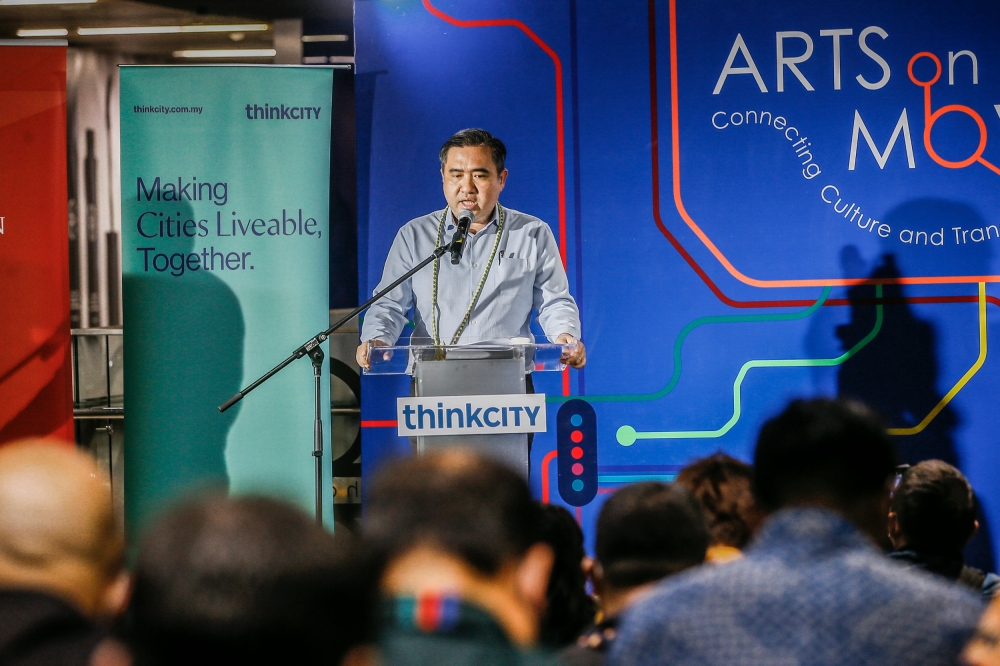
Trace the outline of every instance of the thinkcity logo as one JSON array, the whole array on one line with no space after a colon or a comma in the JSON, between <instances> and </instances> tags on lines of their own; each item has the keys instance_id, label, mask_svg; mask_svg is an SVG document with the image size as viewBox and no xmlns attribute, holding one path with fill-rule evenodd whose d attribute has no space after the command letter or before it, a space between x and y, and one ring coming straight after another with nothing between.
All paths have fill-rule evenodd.
<instances>
[{"instance_id":1,"label":"thinkcity logo","mask_svg":"<svg viewBox=\"0 0 1000 666\"><path fill-rule=\"evenodd\" d=\"M500 434L542 432L546 431L545 394L508 394L503 395L445 396L409 397L397 399L397 431L400 436L481 434Z\"/></svg>"},{"instance_id":2,"label":"thinkcity logo","mask_svg":"<svg viewBox=\"0 0 1000 666\"><path fill-rule=\"evenodd\" d=\"M310 107L278 105L270 105L266 103L262 105L254 104L246 104L245 108L247 120L315 120L320 118L322 107Z\"/></svg>"}]
</instances>

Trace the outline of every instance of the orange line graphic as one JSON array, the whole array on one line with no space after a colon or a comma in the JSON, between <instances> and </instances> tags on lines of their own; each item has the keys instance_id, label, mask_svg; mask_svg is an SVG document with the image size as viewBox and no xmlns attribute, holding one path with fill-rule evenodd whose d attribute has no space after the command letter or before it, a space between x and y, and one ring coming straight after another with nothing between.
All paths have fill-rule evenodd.
<instances>
[{"instance_id":1,"label":"orange line graphic","mask_svg":"<svg viewBox=\"0 0 1000 666\"><path fill-rule=\"evenodd\" d=\"M1000 282L1000 275L953 276L922 276L891 278L838 278L761 280L746 275L736 268L698 225L687 211L683 202L681 188L679 121L678 69L676 10L677 0L670 0L670 64L673 185L675 205L680 216L706 247L732 276L746 284L761 288L851 286L865 284L959 284L987 282ZM951 111L967 112L979 117L973 110L952 105L938 110L937 117ZM980 157L977 150L973 157L1000 174L1000 170ZM929 113L929 84L925 85L925 113ZM930 125L925 128L925 144L930 152L929 136ZM929 56L937 60L931 53L919 53L910 61L911 71L913 60L921 56ZM985 125L981 129L981 144L985 147Z\"/></svg>"}]
</instances>

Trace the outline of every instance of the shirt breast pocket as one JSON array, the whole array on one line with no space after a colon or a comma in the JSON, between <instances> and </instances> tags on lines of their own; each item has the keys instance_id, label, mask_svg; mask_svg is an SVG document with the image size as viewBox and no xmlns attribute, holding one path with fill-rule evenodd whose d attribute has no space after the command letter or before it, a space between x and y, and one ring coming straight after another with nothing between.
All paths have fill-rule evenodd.
<instances>
[{"instance_id":1,"label":"shirt breast pocket","mask_svg":"<svg viewBox=\"0 0 1000 666\"><path fill-rule=\"evenodd\" d=\"M533 275L530 270L527 259L519 257L503 257L493 266L492 275L492 282L498 288L502 289L517 288L525 284L530 289L533 285Z\"/></svg>"}]
</instances>

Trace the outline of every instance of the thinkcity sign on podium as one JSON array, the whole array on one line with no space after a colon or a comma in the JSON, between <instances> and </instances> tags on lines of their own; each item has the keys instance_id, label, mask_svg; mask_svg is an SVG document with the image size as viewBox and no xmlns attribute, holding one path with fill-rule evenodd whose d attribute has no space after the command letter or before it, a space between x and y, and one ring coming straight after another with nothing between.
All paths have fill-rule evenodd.
<instances>
[{"instance_id":1,"label":"thinkcity sign on podium","mask_svg":"<svg viewBox=\"0 0 1000 666\"><path fill-rule=\"evenodd\" d=\"M507 394L502 395L444 396L410 397L397 398L397 431L400 436L425 436L438 435L530 433L546 431L545 394Z\"/></svg>"}]
</instances>

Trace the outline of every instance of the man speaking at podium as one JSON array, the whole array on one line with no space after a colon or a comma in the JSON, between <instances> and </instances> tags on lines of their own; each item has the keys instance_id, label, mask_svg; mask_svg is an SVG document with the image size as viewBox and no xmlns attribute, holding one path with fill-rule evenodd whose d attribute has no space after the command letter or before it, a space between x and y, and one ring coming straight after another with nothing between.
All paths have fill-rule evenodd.
<instances>
[{"instance_id":1,"label":"man speaking at podium","mask_svg":"<svg viewBox=\"0 0 1000 666\"><path fill-rule=\"evenodd\" d=\"M371 306L364 318L357 358L360 367L369 368L370 347L395 344L406 322L409 309L414 308L414 341L432 341L436 345L453 345L519 337L533 339L529 327L533 308L545 335L555 343L578 345L563 361L577 369L587 362L576 302L569 292L568 281L552 231L546 223L534 217L502 206L498 201L508 174L505 168L506 148L502 142L483 129L464 129L447 140L439 153L446 208L409 221L396 233L376 293L455 237L456 225L468 222L469 211L474 214L460 263L438 260ZM529 374L526 387L533 392Z\"/></svg>"}]
</instances>

